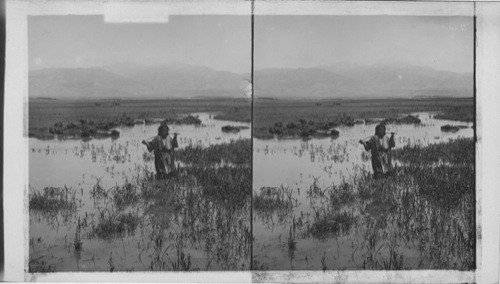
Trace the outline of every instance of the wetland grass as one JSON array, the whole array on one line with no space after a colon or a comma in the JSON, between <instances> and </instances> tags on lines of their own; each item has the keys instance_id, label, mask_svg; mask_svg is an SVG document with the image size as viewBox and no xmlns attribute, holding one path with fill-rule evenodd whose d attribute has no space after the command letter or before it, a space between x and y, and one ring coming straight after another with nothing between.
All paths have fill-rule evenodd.
<instances>
[{"instance_id":1,"label":"wetland grass","mask_svg":"<svg viewBox=\"0 0 500 284\"><path fill-rule=\"evenodd\" d=\"M139 216L132 213L126 213L122 214L114 212L112 213L106 210L102 210L104 211L100 211L99 217L97 225L92 226L92 230L91 235L95 236L101 239L108 241L125 236L133 235L139 223Z\"/></svg>"},{"instance_id":2,"label":"wetland grass","mask_svg":"<svg viewBox=\"0 0 500 284\"><path fill-rule=\"evenodd\" d=\"M286 188L282 185L279 187L261 187L259 194L254 194L253 201L253 205L255 210L263 210L263 211L288 209L294 206L293 205L292 190L287 187Z\"/></svg>"},{"instance_id":3,"label":"wetland grass","mask_svg":"<svg viewBox=\"0 0 500 284\"><path fill-rule=\"evenodd\" d=\"M447 143L433 144L429 145L424 148L418 145L407 145L402 148L392 151L392 154L395 159L413 164L417 164L426 165L430 163L439 163L437 162L453 164L466 164L473 167L475 151L475 146L470 138L459 138L450 141Z\"/></svg>"},{"instance_id":4,"label":"wetland grass","mask_svg":"<svg viewBox=\"0 0 500 284\"><path fill-rule=\"evenodd\" d=\"M282 186L278 187L262 187L259 193L253 193L253 209L255 216L259 218L270 227L275 225L274 216L276 213L278 225L285 225L292 217L294 207L295 209L296 200L293 196L293 192L290 188Z\"/></svg>"},{"instance_id":5,"label":"wetland grass","mask_svg":"<svg viewBox=\"0 0 500 284\"><path fill-rule=\"evenodd\" d=\"M75 211L77 206L76 194L76 190L63 186L65 187L46 187L41 191L37 191L35 190L30 192L29 206L30 210L48 213L57 213L61 211Z\"/></svg>"},{"instance_id":6,"label":"wetland grass","mask_svg":"<svg viewBox=\"0 0 500 284\"><path fill-rule=\"evenodd\" d=\"M95 200L106 199L108 198L108 191L102 187L101 183L102 179L103 178L96 178L96 183L92 188L90 192L91 197Z\"/></svg>"},{"instance_id":7,"label":"wetland grass","mask_svg":"<svg viewBox=\"0 0 500 284\"><path fill-rule=\"evenodd\" d=\"M101 177L95 179L95 184L86 191L82 189L82 196L87 192L92 207L83 209L82 204L76 203L69 206L61 201L73 201L75 194L71 189L46 189L42 192L32 191L30 197L30 215L40 222L37 217L40 213L36 210L49 206L44 204L55 204L60 208L71 208L75 214L71 217L66 225L60 223L56 230L69 230L75 236L73 242L67 246L73 247L78 268L79 254L91 244L95 246L93 239L104 240L96 243L109 255L104 256L109 271L125 270L152 270L156 271L175 270L181 271L194 270L249 270L251 236L249 218L250 214L251 172L249 164L251 149L241 149L250 145L249 140L233 142L212 147L184 149L181 161L176 174L165 180L158 181L148 169L138 167L130 179L126 178L122 184L107 188ZM139 265L127 263L135 250L139 259ZM116 240L123 242L119 249L109 249ZM33 251L44 254L33 241ZM55 269L56 264L48 263ZM183 163L188 160L192 163Z\"/></svg>"},{"instance_id":8,"label":"wetland grass","mask_svg":"<svg viewBox=\"0 0 500 284\"><path fill-rule=\"evenodd\" d=\"M437 119L451 120L455 121L470 122L474 122L474 107L472 106L457 106L459 107L447 108L440 114L433 116Z\"/></svg>"},{"instance_id":9,"label":"wetland grass","mask_svg":"<svg viewBox=\"0 0 500 284\"><path fill-rule=\"evenodd\" d=\"M35 258L30 257L28 265L28 271L31 273L44 273L53 272L55 271L55 267L46 263L46 261L39 259L42 257L38 258L34 259Z\"/></svg>"},{"instance_id":10,"label":"wetland grass","mask_svg":"<svg viewBox=\"0 0 500 284\"><path fill-rule=\"evenodd\" d=\"M300 258L307 257L307 266L311 268L311 262L325 270L331 267L343 267L351 260L352 269L389 270L414 269L442 269L473 270L475 266L476 229L475 224L475 192L474 143L472 139L459 138L445 143L426 146L408 146L393 151L393 156L399 164L390 176L380 179L374 179L366 169L360 167L354 170L354 174L335 185L320 185L320 179L311 175L313 181L306 190L306 194L312 214L296 210L294 199L299 197L301 188L292 191L285 187L262 187L258 193L254 192L254 210L269 230L275 230L277 224L283 228L280 233L288 233L288 237L283 243L280 236L275 236L281 246L285 245L291 253L287 254L291 261L297 256L296 248L311 238L333 247L337 244L337 254L341 249L350 251L350 258L346 259L339 255L334 255L333 260L325 253L321 259L321 250L316 258L310 255L301 255ZM269 263L262 263L260 258L253 262L265 268L269 268ZM270 212L265 218L261 218L266 211ZM290 267L295 268L296 264L291 262Z\"/></svg>"},{"instance_id":11,"label":"wetland grass","mask_svg":"<svg viewBox=\"0 0 500 284\"><path fill-rule=\"evenodd\" d=\"M229 143L217 145L212 145L205 148L198 145L190 145L176 152L176 159L188 164L219 164L224 162L234 164L249 164L251 159L252 152L250 139L241 139L237 140L234 140Z\"/></svg>"},{"instance_id":12,"label":"wetland grass","mask_svg":"<svg viewBox=\"0 0 500 284\"><path fill-rule=\"evenodd\" d=\"M124 185L122 186L118 186L113 189L111 193L113 198L114 204L115 204L117 208L122 209L130 205L136 204L139 200L137 186L127 181L126 181Z\"/></svg>"},{"instance_id":13,"label":"wetland grass","mask_svg":"<svg viewBox=\"0 0 500 284\"><path fill-rule=\"evenodd\" d=\"M334 237L341 235L348 235L351 229L356 223L358 218L351 213L346 212L338 213L330 212L321 214L316 210L316 215L311 227L309 228L308 233L315 238L321 240L325 240L329 238Z\"/></svg>"},{"instance_id":14,"label":"wetland grass","mask_svg":"<svg viewBox=\"0 0 500 284\"><path fill-rule=\"evenodd\" d=\"M475 268L474 260L475 246L474 209L475 183L474 164L472 159L474 143L471 139L458 139L447 143L432 145L425 147L412 147L407 154L404 149L395 151L395 156L403 160L408 164L397 169L393 176L380 180L374 180L367 176L360 176L354 183L357 202L361 207L360 213L364 221L360 222L365 231L365 252L372 252L376 248L381 255L367 253L363 267L370 269L398 269L424 267L435 269L452 269L469 270ZM406 258L403 247L417 245L421 254L420 263L411 265L404 262ZM446 164L435 165L435 161L445 161ZM389 236L389 242L381 241ZM327 228L333 231L336 227ZM335 218L327 218L331 221Z\"/></svg>"}]
</instances>

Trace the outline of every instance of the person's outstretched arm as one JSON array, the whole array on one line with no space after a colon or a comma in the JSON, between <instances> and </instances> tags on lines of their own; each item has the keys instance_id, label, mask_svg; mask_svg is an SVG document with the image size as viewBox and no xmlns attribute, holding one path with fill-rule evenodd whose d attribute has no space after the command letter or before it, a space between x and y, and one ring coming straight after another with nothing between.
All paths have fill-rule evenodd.
<instances>
[{"instance_id":1,"label":"person's outstretched arm","mask_svg":"<svg viewBox=\"0 0 500 284\"><path fill-rule=\"evenodd\" d=\"M153 147L151 142L148 142L144 140L143 139L142 144L146 145L148 151L151 152L152 152L154 148Z\"/></svg>"},{"instance_id":2,"label":"person's outstretched arm","mask_svg":"<svg viewBox=\"0 0 500 284\"><path fill-rule=\"evenodd\" d=\"M365 150L365 151L369 151L371 149L370 145L370 141L367 142L362 140L359 140L359 143L363 145Z\"/></svg>"}]
</instances>

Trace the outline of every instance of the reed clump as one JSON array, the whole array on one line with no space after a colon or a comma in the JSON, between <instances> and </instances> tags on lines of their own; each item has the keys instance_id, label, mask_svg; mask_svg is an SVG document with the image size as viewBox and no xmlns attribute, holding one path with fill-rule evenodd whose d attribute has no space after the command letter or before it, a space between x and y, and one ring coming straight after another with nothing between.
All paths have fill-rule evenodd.
<instances>
[{"instance_id":1,"label":"reed clump","mask_svg":"<svg viewBox=\"0 0 500 284\"><path fill-rule=\"evenodd\" d=\"M46 187L41 191L32 191L30 195L29 204L30 210L45 212L49 212L72 211L76 210L76 205L77 203L75 195L76 195L76 191L65 186L63 187Z\"/></svg>"}]
</instances>

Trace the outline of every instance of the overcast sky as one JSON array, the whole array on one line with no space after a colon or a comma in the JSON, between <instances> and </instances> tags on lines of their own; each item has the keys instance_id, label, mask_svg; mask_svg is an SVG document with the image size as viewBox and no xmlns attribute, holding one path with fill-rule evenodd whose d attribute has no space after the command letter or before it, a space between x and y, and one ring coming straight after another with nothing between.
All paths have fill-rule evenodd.
<instances>
[{"instance_id":1,"label":"overcast sky","mask_svg":"<svg viewBox=\"0 0 500 284\"><path fill-rule=\"evenodd\" d=\"M435 69L459 72L473 72L473 17L387 16L256 16L255 21L255 69L289 67L294 68L333 64L346 61L364 64L394 62L431 67Z\"/></svg>"},{"instance_id":2,"label":"overcast sky","mask_svg":"<svg viewBox=\"0 0 500 284\"><path fill-rule=\"evenodd\" d=\"M55 67L67 67L71 68L100 66L122 62L131 62L145 64L174 63L184 63L193 65L204 66L214 69L242 73L250 73L251 63L251 21L249 16L203 16L171 16L168 23L158 24L105 24L103 16L29 16L28 21L28 30L29 66L30 70L35 69Z\"/></svg>"},{"instance_id":3,"label":"overcast sky","mask_svg":"<svg viewBox=\"0 0 500 284\"><path fill-rule=\"evenodd\" d=\"M385 62L396 62L427 66L437 69L461 72L473 72L473 17L428 17L388 16L255 16L255 69L312 67L346 61L365 64ZM105 24L102 16L30 16L28 21L29 57L29 69L36 69L54 67L91 67L123 62L150 64L177 62L208 67L214 69L249 74L251 66L251 51L250 16L171 16L166 24Z\"/></svg>"}]
</instances>

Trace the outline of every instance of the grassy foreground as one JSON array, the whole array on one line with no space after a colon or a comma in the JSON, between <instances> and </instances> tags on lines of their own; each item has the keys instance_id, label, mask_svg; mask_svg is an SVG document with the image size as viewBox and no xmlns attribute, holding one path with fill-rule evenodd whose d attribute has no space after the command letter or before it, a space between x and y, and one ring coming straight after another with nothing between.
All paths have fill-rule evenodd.
<instances>
[{"instance_id":1,"label":"grassy foreground","mask_svg":"<svg viewBox=\"0 0 500 284\"><path fill-rule=\"evenodd\" d=\"M312 238L322 242L332 240L345 239L349 246L345 248L356 265L356 269L383 270L418 269L447 269L472 270L476 268L476 233L474 143L472 139L457 139L450 142L422 147L407 147L393 151L393 157L404 165L396 168L392 177L374 180L368 172L363 172L337 185L333 185L323 188L314 183L306 192L313 210L313 214L292 214L296 204L292 195L295 189L280 187L264 187L253 195L253 208L256 215L263 220L272 220L271 216L276 214L279 225L290 224L290 232L285 242L289 257L292 261L300 245L300 240ZM344 268L330 266L325 255L321 262L323 270ZM261 267L259 263L254 260L254 267Z\"/></svg>"},{"instance_id":2,"label":"grassy foreground","mask_svg":"<svg viewBox=\"0 0 500 284\"><path fill-rule=\"evenodd\" d=\"M30 193L29 202L30 218L32 222L43 222L57 230L69 230L68 235L74 237L71 243L64 245L64 249L71 252L67 259L58 259L56 263L50 262L59 243L53 243L57 238L46 240L30 238L30 251L29 272L60 271L56 264L61 261L79 263L84 259L92 259L95 267L89 271L133 271L244 270L249 269L251 256L250 207L251 194L250 143L250 139L204 148L187 148L180 151L178 159L183 164L171 178L163 181L157 181L152 173L145 170L129 181L108 189L102 187L99 181L87 191L94 209L87 212L79 198L81 191L65 187L57 188L33 189ZM117 242L123 244L127 257L122 257L120 245L117 252L112 249ZM95 254L96 249L100 251L113 250L109 255ZM53 248L49 252L40 245L48 242ZM215 152L220 158L215 160Z\"/></svg>"}]
</instances>

